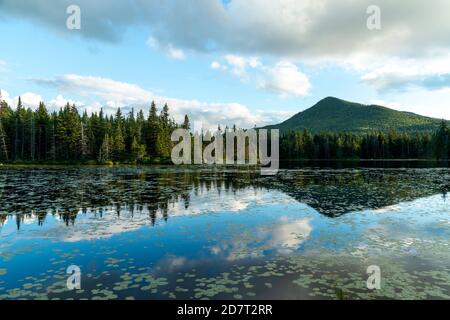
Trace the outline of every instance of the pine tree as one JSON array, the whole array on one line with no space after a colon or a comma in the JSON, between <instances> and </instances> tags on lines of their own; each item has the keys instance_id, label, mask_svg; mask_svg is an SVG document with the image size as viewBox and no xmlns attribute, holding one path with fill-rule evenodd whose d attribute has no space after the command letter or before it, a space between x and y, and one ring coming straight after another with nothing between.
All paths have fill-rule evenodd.
<instances>
[{"instance_id":1,"label":"pine tree","mask_svg":"<svg viewBox=\"0 0 450 320\"><path fill-rule=\"evenodd\" d=\"M139 143L141 144L145 142L143 131L144 133L145 119L144 114L142 110L141 109L138 113L136 121L136 136Z\"/></svg>"},{"instance_id":2,"label":"pine tree","mask_svg":"<svg viewBox=\"0 0 450 320\"><path fill-rule=\"evenodd\" d=\"M49 116L45 104L41 101L35 115L37 136L36 147L37 159L42 160L46 159L47 153L49 148L48 143L49 136L48 136L50 129Z\"/></svg>"},{"instance_id":3,"label":"pine tree","mask_svg":"<svg viewBox=\"0 0 450 320\"><path fill-rule=\"evenodd\" d=\"M157 114L157 110L156 105L153 101L150 109L150 113L148 121L147 133L146 137L147 143L147 149L150 156L158 156L157 143L158 145L159 118Z\"/></svg>"},{"instance_id":4,"label":"pine tree","mask_svg":"<svg viewBox=\"0 0 450 320\"><path fill-rule=\"evenodd\" d=\"M31 161L35 161L35 146L36 142L35 127L34 115L32 111L30 109L28 113L29 123L30 137L29 141L30 147L30 157Z\"/></svg>"},{"instance_id":5,"label":"pine tree","mask_svg":"<svg viewBox=\"0 0 450 320\"><path fill-rule=\"evenodd\" d=\"M113 134L112 144L113 156L115 160L120 160L123 158L125 149L125 143L122 130L122 126L121 121L117 121L116 126L114 130L114 136Z\"/></svg>"},{"instance_id":6,"label":"pine tree","mask_svg":"<svg viewBox=\"0 0 450 320\"><path fill-rule=\"evenodd\" d=\"M132 142L131 146L132 160L135 161L139 161L143 160L146 155L145 145L139 143L137 138L135 137L134 136Z\"/></svg>"},{"instance_id":7,"label":"pine tree","mask_svg":"<svg viewBox=\"0 0 450 320\"><path fill-rule=\"evenodd\" d=\"M169 108L167 104L165 104L163 108L161 116L162 124L165 128L168 128L169 126Z\"/></svg>"},{"instance_id":8,"label":"pine tree","mask_svg":"<svg viewBox=\"0 0 450 320\"><path fill-rule=\"evenodd\" d=\"M57 121L58 121L56 112L53 112L51 116L51 121L50 132L49 137L50 135L51 144L49 152L49 156L52 161L56 161L57 157L57 143L56 145L57 139Z\"/></svg>"},{"instance_id":9,"label":"pine tree","mask_svg":"<svg viewBox=\"0 0 450 320\"><path fill-rule=\"evenodd\" d=\"M435 134L435 139L434 137L435 143L435 154L438 159L443 160L448 160L449 158L450 144L449 146L450 140L450 131L445 121L442 121L442 122L438 130Z\"/></svg>"},{"instance_id":10,"label":"pine tree","mask_svg":"<svg viewBox=\"0 0 450 320\"><path fill-rule=\"evenodd\" d=\"M6 161L9 161L8 151L6 143L6 135L4 130L3 127L2 121L0 119L0 146L2 151L1 152L2 155Z\"/></svg>"},{"instance_id":11,"label":"pine tree","mask_svg":"<svg viewBox=\"0 0 450 320\"><path fill-rule=\"evenodd\" d=\"M185 115L184 121L182 126L184 129L189 130L191 129L190 125L190 121L188 115ZM220 124L219 126L219 132L220 130Z\"/></svg>"},{"instance_id":12,"label":"pine tree","mask_svg":"<svg viewBox=\"0 0 450 320\"><path fill-rule=\"evenodd\" d=\"M2 154L4 160L9 161L9 157L7 143L7 135L4 123L6 124L11 116L11 111L6 102L2 99L1 88L0 90L0 138L1 156Z\"/></svg>"},{"instance_id":13,"label":"pine tree","mask_svg":"<svg viewBox=\"0 0 450 320\"><path fill-rule=\"evenodd\" d=\"M21 97L19 96L16 110L15 114L14 135L14 159L20 159L23 154L22 150L21 145L23 145L23 125L22 121L24 112L21 100Z\"/></svg>"},{"instance_id":14,"label":"pine tree","mask_svg":"<svg viewBox=\"0 0 450 320\"><path fill-rule=\"evenodd\" d=\"M85 115L84 114L83 119L81 122L81 127L80 125L81 131L80 147L81 153L81 158L84 159L87 157L88 153L88 144L87 139L88 139L86 131L87 131L86 128L87 126L85 122Z\"/></svg>"},{"instance_id":15,"label":"pine tree","mask_svg":"<svg viewBox=\"0 0 450 320\"><path fill-rule=\"evenodd\" d=\"M99 151L99 155L98 160L99 162L103 163L111 160L111 143L110 138L108 134L106 134L103 140L103 142Z\"/></svg>"}]
</instances>

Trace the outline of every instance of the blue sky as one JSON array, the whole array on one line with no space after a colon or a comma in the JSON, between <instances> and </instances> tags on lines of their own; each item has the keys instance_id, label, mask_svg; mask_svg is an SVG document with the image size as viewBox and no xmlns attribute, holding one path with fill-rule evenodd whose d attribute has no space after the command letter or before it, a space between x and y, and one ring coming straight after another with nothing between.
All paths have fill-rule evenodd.
<instances>
[{"instance_id":1,"label":"blue sky","mask_svg":"<svg viewBox=\"0 0 450 320\"><path fill-rule=\"evenodd\" d=\"M264 2L253 0L231 0L225 5L218 0L183 1L179 0L160 1L122 1L113 7L104 1L77 0L81 13L81 30L67 30L67 7L76 1L5 0L0 5L0 86L4 99L13 105L20 95L27 106L34 107L43 99L49 108L58 108L67 101L74 102L82 109L97 111L103 106L108 112L131 106L147 108L153 98L159 105L168 102L177 121L187 112L193 121L250 126L277 122L312 105L328 95L363 103L375 103L434 117L450 119L450 44L445 35L450 31L449 6L437 0L427 6L413 0L411 5L392 4L387 1L379 1L381 30L368 30L366 22L370 15L365 11L371 2L360 1L356 6L349 0L337 3L327 0L312 1L274 0Z\"/></svg>"}]
</instances>

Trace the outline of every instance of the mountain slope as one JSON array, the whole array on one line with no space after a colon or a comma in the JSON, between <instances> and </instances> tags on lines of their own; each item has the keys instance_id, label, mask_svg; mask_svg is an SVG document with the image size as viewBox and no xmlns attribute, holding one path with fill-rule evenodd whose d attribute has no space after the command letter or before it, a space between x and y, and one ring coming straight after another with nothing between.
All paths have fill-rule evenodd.
<instances>
[{"instance_id":1,"label":"mountain slope","mask_svg":"<svg viewBox=\"0 0 450 320\"><path fill-rule=\"evenodd\" d=\"M312 132L316 133L325 132L353 132L358 133L370 131L387 131L394 130L403 132L408 131L431 131L437 129L442 120L422 116L412 113L393 110L385 107L374 105L366 105L350 102L332 97L328 97L320 101L312 107L295 115L289 119L279 124L265 127L268 128L277 128L284 132L291 130L300 130L307 129Z\"/></svg>"}]
</instances>

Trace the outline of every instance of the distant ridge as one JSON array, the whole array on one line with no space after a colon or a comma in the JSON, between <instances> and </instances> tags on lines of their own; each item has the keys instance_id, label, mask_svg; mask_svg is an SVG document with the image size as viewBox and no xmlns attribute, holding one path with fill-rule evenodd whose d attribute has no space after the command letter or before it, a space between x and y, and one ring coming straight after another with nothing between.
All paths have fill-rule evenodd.
<instances>
[{"instance_id":1,"label":"distant ridge","mask_svg":"<svg viewBox=\"0 0 450 320\"><path fill-rule=\"evenodd\" d=\"M423 116L408 112L397 111L389 108L377 105L366 105L347 101L332 97L327 97L310 108L303 111L297 114L280 124L267 126L268 129L273 128L280 129L283 133L292 130L294 131L307 129L313 133L330 132L345 132L362 133L372 131L380 131L387 132L391 131L410 132L435 131L443 120Z\"/></svg>"}]
</instances>

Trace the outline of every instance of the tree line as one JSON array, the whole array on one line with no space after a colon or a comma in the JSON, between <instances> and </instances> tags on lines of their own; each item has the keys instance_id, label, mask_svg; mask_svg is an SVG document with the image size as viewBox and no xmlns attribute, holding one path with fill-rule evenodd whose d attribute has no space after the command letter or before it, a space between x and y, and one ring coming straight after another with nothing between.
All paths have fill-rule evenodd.
<instances>
[{"instance_id":1,"label":"tree line","mask_svg":"<svg viewBox=\"0 0 450 320\"><path fill-rule=\"evenodd\" d=\"M191 129L187 114L182 124L178 124L170 117L168 104L159 111L155 103L151 103L150 112L146 116L142 110L136 113L132 110L125 115L118 109L115 115L105 115L103 111L80 114L75 105L68 103L58 111L49 112L42 101L35 111L24 107L19 96L15 110L4 101L0 101L0 162L96 162L100 163L117 162L138 162L143 163L169 160L173 143L170 138L173 130L180 128ZM306 130L300 131L289 131L280 137L280 158L293 160L298 159L437 159L446 160L450 159L450 130L444 121L436 132L399 133L394 131L388 132L369 132L364 134L348 133L326 133L314 134Z\"/></svg>"},{"instance_id":2,"label":"tree line","mask_svg":"<svg viewBox=\"0 0 450 320\"><path fill-rule=\"evenodd\" d=\"M293 160L298 159L433 159L446 160L450 159L450 130L444 120L437 131L433 132L401 133L393 131L387 133L383 132L369 132L364 134L348 133L328 133L312 134L308 130L298 131L289 131L280 137L280 158Z\"/></svg>"},{"instance_id":3,"label":"tree line","mask_svg":"<svg viewBox=\"0 0 450 320\"><path fill-rule=\"evenodd\" d=\"M123 162L135 162L156 161L169 158L172 146L170 138L172 131L177 128L189 128L189 119L187 115L183 124L179 125L170 117L167 103L159 113L154 101L151 105L148 116L144 115L142 110L136 113L132 110L129 114L123 115L119 107L115 115L106 115L102 110L88 115L86 111L81 115L75 106L68 103L58 111L49 112L42 101L35 111L24 107L19 96L17 106L14 110L4 101L0 101L0 160L10 162L72 162L93 161L104 163L112 161Z\"/></svg>"}]
</instances>

